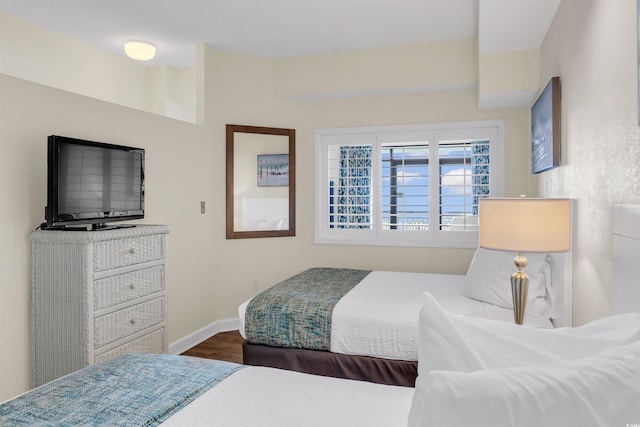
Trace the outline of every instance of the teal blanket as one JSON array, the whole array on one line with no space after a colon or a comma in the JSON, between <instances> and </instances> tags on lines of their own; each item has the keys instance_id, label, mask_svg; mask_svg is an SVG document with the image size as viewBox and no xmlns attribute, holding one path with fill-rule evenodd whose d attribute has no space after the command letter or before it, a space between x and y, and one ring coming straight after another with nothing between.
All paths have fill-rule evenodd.
<instances>
[{"instance_id":1,"label":"teal blanket","mask_svg":"<svg viewBox=\"0 0 640 427\"><path fill-rule=\"evenodd\" d=\"M181 356L150 354L128 354L81 370L39 387L0 406L0 426L69 426L73 425L148 426L157 425L226 378L244 366L232 363Z\"/></svg>"},{"instance_id":2,"label":"teal blanket","mask_svg":"<svg viewBox=\"0 0 640 427\"><path fill-rule=\"evenodd\" d=\"M245 317L245 331L248 343L263 344L278 347L330 350L332 316L334 307L340 299L371 272L366 270L331 268L311 268L283 281L264 291L252 299L247 306Z\"/></svg>"}]
</instances>

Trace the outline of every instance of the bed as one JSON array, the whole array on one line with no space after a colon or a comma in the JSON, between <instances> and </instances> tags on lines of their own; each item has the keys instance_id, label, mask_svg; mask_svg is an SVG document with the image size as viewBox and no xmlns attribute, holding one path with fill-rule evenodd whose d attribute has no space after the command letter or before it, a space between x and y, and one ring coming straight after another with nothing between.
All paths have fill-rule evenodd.
<instances>
[{"instance_id":1,"label":"bed","mask_svg":"<svg viewBox=\"0 0 640 427\"><path fill-rule=\"evenodd\" d=\"M422 364L415 390L411 388L320 376L284 370L181 356L146 354L124 355L80 370L0 404L0 426L100 425L122 426L190 426L194 425L284 427L290 426L411 427L474 425L478 427L581 426L628 425L640 419L640 317L637 313L607 319L564 332L560 329L546 330L518 326L511 323L465 317L444 312L429 294L425 293L425 306L432 305L426 314L438 320L426 329L421 319L421 339L429 340L453 327L467 345L460 346L453 338L443 347L442 354L453 353L456 357L435 357ZM489 341L501 350L507 345L508 351L480 351ZM483 342L468 340L480 330ZM538 351L530 353L532 341ZM479 330L478 320L485 321Z\"/></svg>"},{"instance_id":2,"label":"bed","mask_svg":"<svg viewBox=\"0 0 640 427\"><path fill-rule=\"evenodd\" d=\"M509 279L514 269L512 253L478 249L466 275L459 275L321 268L309 269L282 282L239 306L240 332L243 338L243 358L245 364L274 367L315 374L370 381L389 385L414 386L417 373L418 347L417 343L418 313L422 304L421 293L430 292L447 311L476 317L513 322ZM530 277L529 299L525 325L544 328L571 326L571 252L562 254L531 254L527 272ZM332 300L334 305L324 306L324 300ZM256 300L269 293L262 302L256 305ZM281 307L290 302L295 309Z\"/></svg>"},{"instance_id":3,"label":"bed","mask_svg":"<svg viewBox=\"0 0 640 427\"><path fill-rule=\"evenodd\" d=\"M576 328L541 329L450 313L444 309L436 298L427 292L421 296L418 339L419 375L414 388L326 377L265 367L249 366L184 356L140 354L124 355L68 375L0 404L0 426L82 424L191 426L196 425L253 426L407 426L412 427L473 425L479 427L595 426L636 425L640 419L640 318L636 305L623 305L613 315ZM626 302L637 296L637 277L634 273L640 251L640 239L637 230L640 219L640 207L615 206L614 212L624 225L614 224L613 261L615 298Z\"/></svg>"},{"instance_id":4,"label":"bed","mask_svg":"<svg viewBox=\"0 0 640 427\"><path fill-rule=\"evenodd\" d=\"M153 425L180 426L212 425L229 427L236 426L348 426L406 426L413 390L403 387L386 386L310 375L270 368L245 366L226 362L182 356L150 354L132 354L121 356L76 372L39 387L0 406L0 426L70 425L149 426Z\"/></svg>"}]
</instances>

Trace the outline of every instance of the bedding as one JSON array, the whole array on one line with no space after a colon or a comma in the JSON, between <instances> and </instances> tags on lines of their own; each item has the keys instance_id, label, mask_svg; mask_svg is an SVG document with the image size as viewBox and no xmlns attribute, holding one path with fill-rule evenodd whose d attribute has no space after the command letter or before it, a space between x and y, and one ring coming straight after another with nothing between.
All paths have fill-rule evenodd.
<instances>
[{"instance_id":1,"label":"bedding","mask_svg":"<svg viewBox=\"0 0 640 427\"><path fill-rule=\"evenodd\" d=\"M441 274L379 271L372 271L338 301L333 309L328 350L335 353L366 356L398 360L416 361L418 354L418 314L422 305L422 293L428 292L435 296L445 309L451 312L477 317L513 322L513 310L462 296L462 291L466 282L466 276ZM552 322L545 315L527 314L525 318L525 325L543 328L553 328ZM246 332L246 309L251 300L239 306L240 334L252 344L251 338ZM273 311L279 310L274 306Z\"/></svg>"},{"instance_id":2,"label":"bedding","mask_svg":"<svg viewBox=\"0 0 640 427\"><path fill-rule=\"evenodd\" d=\"M391 385L414 387L417 374L417 361L406 361L355 355L347 355L339 353L296 348L282 348L251 344L245 341L242 343L243 349L243 364L264 366L339 378L345 378Z\"/></svg>"},{"instance_id":3,"label":"bedding","mask_svg":"<svg viewBox=\"0 0 640 427\"><path fill-rule=\"evenodd\" d=\"M226 362L180 356L145 354L125 355L84 369L44 385L0 405L0 426L80 424L189 426L206 425L279 427L294 426L347 426L354 427L435 426L444 427L464 425L500 427L505 426L601 426L633 424L640 416L640 343L630 331L619 334L605 322L576 332L576 336L593 337L606 344L604 350L576 359L530 364L526 366L480 369L473 371L434 370L420 375L415 389L325 377L263 367L244 366ZM528 327L514 328L511 339L515 342L527 340ZM436 311L436 316L453 316L443 311ZM493 321L487 325L501 327L502 323Z\"/></svg>"},{"instance_id":4,"label":"bedding","mask_svg":"<svg viewBox=\"0 0 640 427\"><path fill-rule=\"evenodd\" d=\"M328 426L361 427L406 427L413 393L413 388L383 385L366 382L326 377L270 368L250 366L234 374L165 422L162 426L189 426L212 425L230 427L240 426L281 427L324 427Z\"/></svg>"},{"instance_id":5,"label":"bedding","mask_svg":"<svg viewBox=\"0 0 640 427\"><path fill-rule=\"evenodd\" d=\"M340 299L371 272L364 270L328 268L311 268L279 283L256 296L247 304L245 312L245 335L250 342L280 347L306 348L320 350L329 350L330 343L333 309ZM321 287L316 285L322 283Z\"/></svg>"},{"instance_id":6,"label":"bedding","mask_svg":"<svg viewBox=\"0 0 640 427\"><path fill-rule=\"evenodd\" d=\"M142 425L189 426L200 425L281 427L292 426L378 426L383 427L406 426L414 389L317 376L263 367L245 367L233 363L179 356L146 354L121 356L99 365L94 365L44 385L0 405L0 425L14 426L27 425Z\"/></svg>"},{"instance_id":7,"label":"bedding","mask_svg":"<svg viewBox=\"0 0 640 427\"><path fill-rule=\"evenodd\" d=\"M469 268L462 294L467 297L512 310L513 304L510 281L511 276L516 270L513 258L518 254L513 252L496 251L479 248L476 252ZM551 278L551 269L546 254L526 253L528 263L524 270L528 277L528 287L526 313L550 316Z\"/></svg>"},{"instance_id":8,"label":"bedding","mask_svg":"<svg viewBox=\"0 0 640 427\"><path fill-rule=\"evenodd\" d=\"M479 427L536 427L540 426L553 427L578 426L582 427L621 426L635 425L640 418L640 340L629 344L611 347L593 355L575 360L565 360L512 368L484 369L468 372L446 371L433 371L419 376L409 418L409 427L426 427L431 426L448 427L473 425Z\"/></svg>"},{"instance_id":9,"label":"bedding","mask_svg":"<svg viewBox=\"0 0 640 427\"><path fill-rule=\"evenodd\" d=\"M149 354L127 354L70 374L55 381L43 385L0 406L0 425L28 426L41 425L157 425L201 395L244 366L235 364L187 357Z\"/></svg>"},{"instance_id":10,"label":"bedding","mask_svg":"<svg viewBox=\"0 0 640 427\"><path fill-rule=\"evenodd\" d=\"M471 371L482 369L511 367L564 360L573 360L592 355L608 348L640 341L640 313L619 314L596 320L578 327L570 328L545 329L526 327L507 322L500 322L484 319L472 318L447 312L433 295L426 293L422 296L424 303L419 316L419 359L418 374L422 375L434 370Z\"/></svg>"},{"instance_id":11,"label":"bedding","mask_svg":"<svg viewBox=\"0 0 640 427\"><path fill-rule=\"evenodd\" d=\"M410 427L439 425L443 427L463 425L486 426L561 426L572 425L589 426L622 425L640 417L640 346L640 313L619 314L596 320L580 327L545 330L448 313L431 294L425 293L419 326L420 333L418 374L409 422Z\"/></svg>"},{"instance_id":12,"label":"bedding","mask_svg":"<svg viewBox=\"0 0 640 427\"><path fill-rule=\"evenodd\" d=\"M454 275L402 272L374 271L337 303L334 312L334 321L331 331L332 335L331 352L404 360L418 360L418 314L422 306L422 294L427 291L432 295L450 312L481 318L486 318L513 322L513 311L480 301L473 300L462 295L462 290L468 278L462 275ZM525 324L546 329L553 327L548 317L531 314L526 317Z\"/></svg>"},{"instance_id":13,"label":"bedding","mask_svg":"<svg viewBox=\"0 0 640 427\"><path fill-rule=\"evenodd\" d=\"M274 367L343 378L350 378L396 385L414 386L417 373L418 347L418 317L424 292L431 292L447 311L475 317L513 322L512 308L502 306L491 299L501 292L509 293L503 299L510 300L509 278L504 276L504 272L513 270L513 254L478 248L466 275L457 275L380 271L363 271L361 280L354 278L351 269L320 269L322 280L315 281L311 273L317 268L299 274L305 278L305 290L300 292L295 283L296 277L274 286L276 294L271 303L261 294L239 306L240 332L245 340L243 344L243 359L246 364ZM525 316L525 325L543 328L553 328L555 324L565 324L571 320L570 292L566 289L569 282L562 270L570 265L570 259L549 257L541 254L532 257L530 275L532 302ZM340 278L327 285L323 281L327 276L343 273L351 278L342 286L336 286ZM554 260L560 267L553 278L549 260ZM337 296L329 293L334 287L342 289ZM316 305L323 316L314 315ZM473 290L473 299L464 294ZM558 281L557 286L552 286L552 279ZM280 292L285 287L291 294ZM506 264L495 268L496 262Z\"/></svg>"}]
</instances>

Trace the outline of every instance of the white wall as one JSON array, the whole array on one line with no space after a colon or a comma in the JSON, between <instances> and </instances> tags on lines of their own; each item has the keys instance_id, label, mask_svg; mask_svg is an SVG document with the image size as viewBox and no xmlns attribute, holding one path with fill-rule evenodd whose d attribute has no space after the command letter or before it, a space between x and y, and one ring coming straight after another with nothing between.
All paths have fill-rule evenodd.
<instances>
[{"instance_id":1,"label":"white wall","mask_svg":"<svg viewBox=\"0 0 640 427\"><path fill-rule=\"evenodd\" d=\"M640 133L638 125L638 105L637 18L636 0L563 0L541 49L541 86L545 85L552 76L560 76L562 100L562 159L560 167L534 176L541 195L549 197L571 197L577 199L574 257L574 324L580 324L609 314L611 301L611 205L617 203L640 203Z\"/></svg>"},{"instance_id":2,"label":"white wall","mask_svg":"<svg viewBox=\"0 0 640 427\"><path fill-rule=\"evenodd\" d=\"M203 83L203 127L0 74L0 195L0 339L4 350L0 354L0 401L28 389L30 372L29 291L30 281L29 232L43 221L46 196L46 136L56 134L145 147L147 164L146 223L169 224L169 338L171 343L217 320L236 317L237 305L252 295L252 280L257 280L263 288L311 266L327 266L450 273L465 273L473 252L467 249L358 247L313 245L314 189L313 137L315 128L457 121L501 118L506 120L506 191L509 196L529 191L528 109L479 110L476 89L467 89L310 100L297 100L274 97L277 68L273 60L232 54L202 47ZM297 192L297 237L225 240L225 124L296 128ZM316 68L332 69L336 65L333 58L308 58ZM320 87L328 88L336 76L319 72L326 77ZM200 214L200 200L207 201L207 214ZM398 81L406 74L399 71Z\"/></svg>"}]
</instances>

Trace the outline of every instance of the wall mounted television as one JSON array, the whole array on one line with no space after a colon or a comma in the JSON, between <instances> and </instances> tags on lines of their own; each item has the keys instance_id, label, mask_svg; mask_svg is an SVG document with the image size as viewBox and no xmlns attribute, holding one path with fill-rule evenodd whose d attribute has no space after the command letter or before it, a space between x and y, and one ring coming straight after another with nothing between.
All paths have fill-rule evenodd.
<instances>
[{"instance_id":1,"label":"wall mounted television","mask_svg":"<svg viewBox=\"0 0 640 427\"><path fill-rule=\"evenodd\" d=\"M47 178L47 205L45 209L46 222L41 225L42 229L87 229L90 224L92 230L108 228L107 223L118 221L124 221L144 218L144 175L145 149L91 141L56 135L52 135L48 137Z\"/></svg>"}]
</instances>

